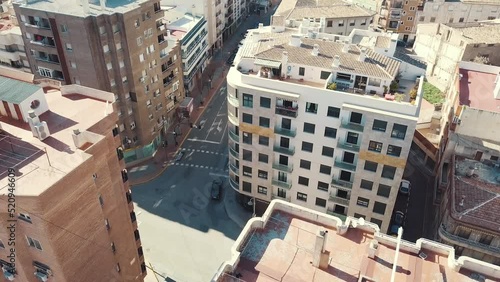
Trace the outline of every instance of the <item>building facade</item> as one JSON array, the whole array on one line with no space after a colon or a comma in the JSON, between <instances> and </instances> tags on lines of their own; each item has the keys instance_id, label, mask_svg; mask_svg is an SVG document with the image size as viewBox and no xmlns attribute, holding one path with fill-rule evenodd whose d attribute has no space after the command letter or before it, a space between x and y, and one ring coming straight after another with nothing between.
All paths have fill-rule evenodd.
<instances>
[{"instance_id":1,"label":"building facade","mask_svg":"<svg viewBox=\"0 0 500 282\"><path fill-rule=\"evenodd\" d=\"M230 169L230 186L244 195L268 202L277 197L315 210L342 215L355 215L378 224L385 231L388 227L416 124L420 105L422 80L413 77L409 80L399 79L400 86L406 83L405 89L417 93L412 102L404 91L398 90L398 102L386 95L400 68L400 63L396 60L355 44L337 42L333 35L319 34L316 39L306 38L295 30L272 32L272 27L262 27L251 32L236 57L235 65L228 73L228 102Z\"/></svg>"},{"instance_id":2,"label":"building facade","mask_svg":"<svg viewBox=\"0 0 500 282\"><path fill-rule=\"evenodd\" d=\"M123 150L117 129L118 117L114 94L76 85L62 86L60 91L38 94L41 87L2 77L0 97L4 106L8 100L10 109L15 108L17 119L10 110L3 108L0 126L0 158L2 162L0 173L0 187L7 187L9 182L15 184L11 192L4 188L0 194L2 202L11 202L9 192L15 194L15 208L9 211L5 209L0 212L0 219L2 226L12 225L12 219L16 219L15 230L3 228L0 232L0 251L3 276L9 281L24 281L28 282L47 281L143 281L146 274L146 267L124 161ZM22 108L23 101L28 101L29 108ZM13 261L11 248L15 248L15 257ZM15 99L23 100L18 107ZM20 120L20 116L25 117L27 122Z\"/></svg>"},{"instance_id":3,"label":"building facade","mask_svg":"<svg viewBox=\"0 0 500 282\"><path fill-rule=\"evenodd\" d=\"M64 85L77 84L114 93L118 102L118 109L120 137L127 150L127 163L150 157L157 149L168 127L175 119L175 103L180 102L185 97L181 72L180 48L167 45L167 32L159 2L139 0L114 6L106 5L105 1L82 1L64 1L17 3L15 9L21 27L30 64L36 79L49 79Z\"/></svg>"},{"instance_id":4,"label":"building facade","mask_svg":"<svg viewBox=\"0 0 500 282\"><path fill-rule=\"evenodd\" d=\"M394 1L382 1L378 18L378 25L382 30L395 32L400 34L400 40L407 42L413 41L414 36L412 36L416 29L415 20L418 10L423 8L424 0L410 0L406 1L398 0Z\"/></svg>"},{"instance_id":5,"label":"building facade","mask_svg":"<svg viewBox=\"0 0 500 282\"><path fill-rule=\"evenodd\" d=\"M0 65L13 68L27 72L31 72L24 45L23 36L19 27L11 1L4 1L4 3L0 2Z\"/></svg>"}]
</instances>

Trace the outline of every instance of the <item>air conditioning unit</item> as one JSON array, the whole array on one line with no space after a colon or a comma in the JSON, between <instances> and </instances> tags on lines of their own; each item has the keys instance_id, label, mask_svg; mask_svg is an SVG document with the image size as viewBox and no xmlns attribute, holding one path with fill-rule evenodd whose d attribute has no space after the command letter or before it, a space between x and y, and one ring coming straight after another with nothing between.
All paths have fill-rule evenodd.
<instances>
[{"instance_id":1,"label":"air conditioning unit","mask_svg":"<svg viewBox=\"0 0 500 282\"><path fill-rule=\"evenodd\" d=\"M48 275L45 273L38 271L33 274L39 279L37 280L44 282L48 281Z\"/></svg>"},{"instance_id":2,"label":"air conditioning unit","mask_svg":"<svg viewBox=\"0 0 500 282\"><path fill-rule=\"evenodd\" d=\"M50 135L50 133L46 122L44 121L40 123L35 125L34 124L34 128L37 136L36 136L39 140L43 140L49 137Z\"/></svg>"}]
</instances>

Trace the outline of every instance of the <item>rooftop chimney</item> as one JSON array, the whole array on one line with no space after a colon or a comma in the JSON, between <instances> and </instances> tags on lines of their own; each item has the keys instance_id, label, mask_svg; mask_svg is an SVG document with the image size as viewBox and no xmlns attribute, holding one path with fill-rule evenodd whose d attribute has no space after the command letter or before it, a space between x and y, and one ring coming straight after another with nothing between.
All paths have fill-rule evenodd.
<instances>
[{"instance_id":1,"label":"rooftop chimney","mask_svg":"<svg viewBox=\"0 0 500 282\"><path fill-rule=\"evenodd\" d=\"M333 68L338 68L340 65L340 56L336 55L335 54L334 59L332 65Z\"/></svg>"},{"instance_id":2,"label":"rooftop chimney","mask_svg":"<svg viewBox=\"0 0 500 282\"><path fill-rule=\"evenodd\" d=\"M300 47L302 42L301 41L301 35L295 34L293 35L291 35L290 41L289 45L297 47Z\"/></svg>"},{"instance_id":3,"label":"rooftop chimney","mask_svg":"<svg viewBox=\"0 0 500 282\"><path fill-rule=\"evenodd\" d=\"M359 58L358 58L360 62L364 62L366 58L366 48L361 48Z\"/></svg>"},{"instance_id":4,"label":"rooftop chimney","mask_svg":"<svg viewBox=\"0 0 500 282\"><path fill-rule=\"evenodd\" d=\"M318 44L314 44L312 54L314 56L318 56L319 54L319 46Z\"/></svg>"},{"instance_id":5,"label":"rooftop chimney","mask_svg":"<svg viewBox=\"0 0 500 282\"><path fill-rule=\"evenodd\" d=\"M325 246L327 241L328 230L319 230L317 234L316 233L316 238L315 245L313 253L313 263L312 263L314 267L318 267L321 269L326 269L328 268L328 264L329 256L330 252L325 250Z\"/></svg>"},{"instance_id":6,"label":"rooftop chimney","mask_svg":"<svg viewBox=\"0 0 500 282\"><path fill-rule=\"evenodd\" d=\"M349 43L345 41L343 46L342 51L344 53L348 53L349 49L350 49L350 45Z\"/></svg>"},{"instance_id":7,"label":"rooftop chimney","mask_svg":"<svg viewBox=\"0 0 500 282\"><path fill-rule=\"evenodd\" d=\"M288 65L288 53L287 51L283 51L282 53L281 64L281 77L285 77L290 71Z\"/></svg>"},{"instance_id":8,"label":"rooftop chimney","mask_svg":"<svg viewBox=\"0 0 500 282\"><path fill-rule=\"evenodd\" d=\"M263 23L259 23L258 28L259 30L263 29L264 26Z\"/></svg>"}]
</instances>

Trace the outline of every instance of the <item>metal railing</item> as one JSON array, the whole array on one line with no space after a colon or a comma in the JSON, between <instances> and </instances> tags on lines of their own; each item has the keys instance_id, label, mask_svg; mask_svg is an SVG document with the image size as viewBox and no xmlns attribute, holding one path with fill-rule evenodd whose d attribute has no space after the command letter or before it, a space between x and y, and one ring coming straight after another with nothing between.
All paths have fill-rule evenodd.
<instances>
[{"instance_id":1,"label":"metal railing","mask_svg":"<svg viewBox=\"0 0 500 282\"><path fill-rule=\"evenodd\" d=\"M239 153L235 150L233 148L229 148L229 151L231 155L235 158L239 158Z\"/></svg>"},{"instance_id":2,"label":"metal railing","mask_svg":"<svg viewBox=\"0 0 500 282\"><path fill-rule=\"evenodd\" d=\"M290 137L295 137L296 135L296 129L286 129L279 126L275 126L274 128L274 132L277 134L284 135Z\"/></svg>"},{"instance_id":3,"label":"metal railing","mask_svg":"<svg viewBox=\"0 0 500 282\"><path fill-rule=\"evenodd\" d=\"M287 181L286 182L278 179L273 179L272 182L272 184L286 189L290 189L292 185L291 182Z\"/></svg>"},{"instance_id":4,"label":"metal railing","mask_svg":"<svg viewBox=\"0 0 500 282\"><path fill-rule=\"evenodd\" d=\"M231 178L229 178L229 182L231 187L235 190L239 190L239 183L238 183Z\"/></svg>"},{"instance_id":5,"label":"metal railing","mask_svg":"<svg viewBox=\"0 0 500 282\"><path fill-rule=\"evenodd\" d=\"M332 178L331 185L343 188L352 189L353 183L348 181Z\"/></svg>"},{"instance_id":6,"label":"metal railing","mask_svg":"<svg viewBox=\"0 0 500 282\"><path fill-rule=\"evenodd\" d=\"M342 119L341 122L341 128L342 128L355 131L362 132L364 131L364 125L356 123L350 122L350 121L346 119Z\"/></svg>"},{"instance_id":7,"label":"metal railing","mask_svg":"<svg viewBox=\"0 0 500 282\"><path fill-rule=\"evenodd\" d=\"M238 142L239 142L239 136L231 130L228 130L229 134L229 136L233 141Z\"/></svg>"},{"instance_id":8,"label":"metal railing","mask_svg":"<svg viewBox=\"0 0 500 282\"><path fill-rule=\"evenodd\" d=\"M293 156L295 152L295 148L293 147L285 148L287 147L282 147L278 145L274 145L273 150L276 152L285 154Z\"/></svg>"},{"instance_id":9,"label":"metal railing","mask_svg":"<svg viewBox=\"0 0 500 282\"><path fill-rule=\"evenodd\" d=\"M343 205L348 206L350 200L348 195L348 199L337 196L332 192L331 192L329 196L329 199L334 202Z\"/></svg>"},{"instance_id":10,"label":"metal railing","mask_svg":"<svg viewBox=\"0 0 500 282\"><path fill-rule=\"evenodd\" d=\"M289 195L285 195L287 196L283 197L276 195L273 194L272 196L272 200L276 199L290 202L291 200L291 196Z\"/></svg>"},{"instance_id":11,"label":"metal railing","mask_svg":"<svg viewBox=\"0 0 500 282\"><path fill-rule=\"evenodd\" d=\"M349 143L347 142L339 141L337 144L337 148L338 148L351 151L358 152L359 152L360 148L360 146L356 144Z\"/></svg>"},{"instance_id":12,"label":"metal railing","mask_svg":"<svg viewBox=\"0 0 500 282\"><path fill-rule=\"evenodd\" d=\"M239 174L239 168L235 166L236 165L230 163L229 165L230 169L234 172L232 173Z\"/></svg>"},{"instance_id":13,"label":"metal railing","mask_svg":"<svg viewBox=\"0 0 500 282\"><path fill-rule=\"evenodd\" d=\"M335 158L334 165L336 167L353 171L357 170L356 169L356 163L348 163L343 161L338 158Z\"/></svg>"},{"instance_id":14,"label":"metal railing","mask_svg":"<svg viewBox=\"0 0 500 282\"><path fill-rule=\"evenodd\" d=\"M483 252L487 252L490 254L499 254L500 252L500 248L489 245L484 244L479 242L467 239L453 234L449 232L445 229L444 225L441 225L438 232L439 232L440 236L445 238L450 241L465 248L471 248L478 249Z\"/></svg>"},{"instance_id":15,"label":"metal railing","mask_svg":"<svg viewBox=\"0 0 500 282\"><path fill-rule=\"evenodd\" d=\"M275 112L276 114L291 117L296 118L298 113L298 107L296 108L292 108L282 107L276 106L275 108Z\"/></svg>"},{"instance_id":16,"label":"metal railing","mask_svg":"<svg viewBox=\"0 0 500 282\"><path fill-rule=\"evenodd\" d=\"M281 164L277 163L273 163L272 167L274 168L272 169L275 169L288 172L291 173L293 170L293 166L292 164L286 165Z\"/></svg>"}]
</instances>

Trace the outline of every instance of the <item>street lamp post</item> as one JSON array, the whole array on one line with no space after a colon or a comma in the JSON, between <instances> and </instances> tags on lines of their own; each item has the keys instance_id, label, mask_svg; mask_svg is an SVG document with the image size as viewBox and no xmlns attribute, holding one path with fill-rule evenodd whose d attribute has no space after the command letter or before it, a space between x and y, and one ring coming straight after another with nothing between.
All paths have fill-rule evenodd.
<instances>
[{"instance_id":1,"label":"street lamp post","mask_svg":"<svg viewBox=\"0 0 500 282\"><path fill-rule=\"evenodd\" d=\"M253 213L252 217L255 217L256 215L256 204L255 197L253 197L253 199L252 197L248 203L249 206L250 204L253 208Z\"/></svg>"}]
</instances>

